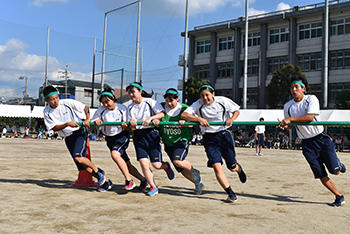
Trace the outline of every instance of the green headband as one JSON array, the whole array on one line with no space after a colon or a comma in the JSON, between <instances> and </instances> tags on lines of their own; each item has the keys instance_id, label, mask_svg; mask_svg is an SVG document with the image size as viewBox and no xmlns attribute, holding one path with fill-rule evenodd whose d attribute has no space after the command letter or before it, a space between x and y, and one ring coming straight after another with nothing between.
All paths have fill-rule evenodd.
<instances>
[{"instance_id":1,"label":"green headband","mask_svg":"<svg viewBox=\"0 0 350 234\"><path fill-rule=\"evenodd\" d=\"M291 83L294 84L298 84L303 88L307 87L305 85L305 84L300 81L296 80L295 80ZM307 94L307 92L305 89L305 94Z\"/></svg>"},{"instance_id":2,"label":"green headband","mask_svg":"<svg viewBox=\"0 0 350 234\"><path fill-rule=\"evenodd\" d=\"M215 91L213 87L209 85L202 85L200 88L200 89L204 88L208 88L212 90L213 91Z\"/></svg>"},{"instance_id":3,"label":"green headband","mask_svg":"<svg viewBox=\"0 0 350 234\"><path fill-rule=\"evenodd\" d=\"M103 95L109 96L113 98L114 98L114 95L112 93L108 92L103 92L99 95L101 96L105 96Z\"/></svg>"},{"instance_id":4,"label":"green headband","mask_svg":"<svg viewBox=\"0 0 350 234\"><path fill-rule=\"evenodd\" d=\"M178 96L178 92L173 90L167 90L165 94L173 94L177 96Z\"/></svg>"},{"instance_id":5,"label":"green headband","mask_svg":"<svg viewBox=\"0 0 350 234\"><path fill-rule=\"evenodd\" d=\"M45 98L46 99L47 99L52 96L58 94L58 91L53 91L55 92L52 92L46 95Z\"/></svg>"},{"instance_id":6,"label":"green headband","mask_svg":"<svg viewBox=\"0 0 350 234\"><path fill-rule=\"evenodd\" d=\"M136 87L142 91L143 89L144 88L140 85L136 83L130 83L129 87L130 86L132 86Z\"/></svg>"}]
</instances>

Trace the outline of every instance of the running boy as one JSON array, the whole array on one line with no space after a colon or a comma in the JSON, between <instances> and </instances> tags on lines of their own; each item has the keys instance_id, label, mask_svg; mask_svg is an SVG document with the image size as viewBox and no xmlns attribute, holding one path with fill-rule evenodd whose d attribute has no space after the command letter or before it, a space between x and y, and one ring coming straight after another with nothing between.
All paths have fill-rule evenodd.
<instances>
[{"instance_id":1,"label":"running boy","mask_svg":"<svg viewBox=\"0 0 350 234\"><path fill-rule=\"evenodd\" d=\"M199 170L193 168L190 162L186 160L189 148L189 143L192 139L192 128L186 127L174 126L170 126L160 125L160 131L163 141L165 150L172 162L176 170L182 174L186 178L190 181L195 184L195 194L201 194L204 186L201 181L200 173ZM171 88L166 91L164 95L165 103L161 103L165 111L165 116L160 120L165 121L175 121L182 124L186 121L181 120L181 115L185 110L188 106L185 104L179 103L179 95L176 89ZM153 121L157 127L159 120L153 120Z\"/></svg>"},{"instance_id":2,"label":"running boy","mask_svg":"<svg viewBox=\"0 0 350 234\"><path fill-rule=\"evenodd\" d=\"M89 108L83 104L75 100L67 99L60 100L59 98L57 89L52 86L48 86L44 88L43 93L45 100L48 104L44 109L44 121L48 130L58 131L59 135L65 138L66 145L79 171L85 170L98 180L98 191L102 192L103 191L110 190L112 186L112 182L105 178L103 170L95 166L86 156L87 144L87 131L85 127L89 127L90 117ZM82 117L80 117L85 115L85 119L83 122L84 127L80 127L76 122L82 122Z\"/></svg>"},{"instance_id":3,"label":"running boy","mask_svg":"<svg viewBox=\"0 0 350 234\"><path fill-rule=\"evenodd\" d=\"M331 139L324 131L324 127L317 125L307 125L303 126L295 126L298 137L302 139L302 151L312 170L315 178L320 179L323 185L335 195L335 201L330 205L338 207L345 203L344 197L338 190L334 182L329 178L325 169L325 165L331 174L337 175L346 171L345 165L341 163L337 156ZM319 119L320 109L319 102L316 96L312 95L306 95L309 88L306 78L302 76L292 77L290 89L293 99L288 102L284 105L284 115L285 119L281 120L279 126L283 129L290 129L293 127L287 125L294 122L305 122L318 121Z\"/></svg>"},{"instance_id":4,"label":"running boy","mask_svg":"<svg viewBox=\"0 0 350 234\"><path fill-rule=\"evenodd\" d=\"M102 122L123 122L121 126L102 126L101 128L102 132L105 136L108 148L110 149L111 155L112 158L122 172L125 179L125 184L124 188L127 190L132 190L136 186L135 182L131 178L130 174L132 175L141 181L139 188L140 190L144 190L147 185L147 181L131 163L126 151L129 144L129 131L127 130L128 126L124 121L128 120L127 119L127 107L121 104L116 103L116 98L113 93L111 89L105 89L100 95L99 100L102 104L94 114L91 121L96 123L97 126L101 126Z\"/></svg>"},{"instance_id":5,"label":"running boy","mask_svg":"<svg viewBox=\"0 0 350 234\"><path fill-rule=\"evenodd\" d=\"M151 161L152 166L156 169L163 169L166 171L167 175L171 181L174 177L174 173L168 162L163 162L162 158L159 132L148 124L152 121L158 119L158 120L164 117L163 108L158 102L150 98L152 95L144 91L142 85L137 82L133 82L126 89L132 102L128 107L128 117L131 127L135 128L133 135L133 141L138 160L142 169L143 173L151 187L147 194L149 197L158 194L158 188L154 181L154 176L150 168L149 161ZM142 126L137 126L137 121L143 122Z\"/></svg>"},{"instance_id":6,"label":"running boy","mask_svg":"<svg viewBox=\"0 0 350 234\"><path fill-rule=\"evenodd\" d=\"M224 173L222 167L222 158L225 160L227 168L232 172L237 172L242 183L246 183L246 176L241 165L236 161L236 157L233 137L228 128L232 126L232 122L237 119L239 112L239 106L231 100L225 97L215 96L215 90L211 84L201 86L199 91L201 99L198 100L194 103L182 113L181 118L186 119L184 120L199 122L204 133L203 142L208 159L207 166L213 168L218 181L228 195L226 202L234 202L238 199L232 190L227 178ZM210 126L208 121L223 121L227 124L224 126Z\"/></svg>"}]
</instances>

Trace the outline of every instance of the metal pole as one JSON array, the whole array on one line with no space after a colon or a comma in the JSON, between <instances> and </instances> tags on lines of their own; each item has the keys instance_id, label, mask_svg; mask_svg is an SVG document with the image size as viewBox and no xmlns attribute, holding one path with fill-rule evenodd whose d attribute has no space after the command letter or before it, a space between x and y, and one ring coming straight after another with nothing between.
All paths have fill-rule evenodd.
<instances>
[{"instance_id":1,"label":"metal pole","mask_svg":"<svg viewBox=\"0 0 350 234\"><path fill-rule=\"evenodd\" d=\"M25 79L25 86L24 99L28 98L27 97L27 93L28 83L28 77L24 77Z\"/></svg>"},{"instance_id":2,"label":"metal pole","mask_svg":"<svg viewBox=\"0 0 350 234\"><path fill-rule=\"evenodd\" d=\"M325 0L324 24L324 28L323 26L325 32L324 35L324 60L323 58L324 65L323 86L323 108L327 109L328 105L328 58L329 38L329 7L328 0Z\"/></svg>"},{"instance_id":3,"label":"metal pole","mask_svg":"<svg viewBox=\"0 0 350 234\"><path fill-rule=\"evenodd\" d=\"M142 85L142 77L143 63L143 47L141 47L141 51L140 62L140 82Z\"/></svg>"},{"instance_id":4,"label":"metal pole","mask_svg":"<svg viewBox=\"0 0 350 234\"><path fill-rule=\"evenodd\" d=\"M245 5L245 43L244 62L244 71L243 90L243 109L247 109L247 80L248 62L248 3L249 5L248 0L246 0Z\"/></svg>"},{"instance_id":5,"label":"metal pole","mask_svg":"<svg viewBox=\"0 0 350 234\"><path fill-rule=\"evenodd\" d=\"M94 37L94 42L93 53L93 57L92 72L92 91L91 104L91 108L95 107L94 106L94 92L95 76L95 63L96 47L96 37Z\"/></svg>"},{"instance_id":6,"label":"metal pole","mask_svg":"<svg viewBox=\"0 0 350 234\"><path fill-rule=\"evenodd\" d=\"M104 75L105 59L106 42L106 38L107 22L107 13L105 13L104 24L104 29L103 42L102 57L101 74L101 90L103 90L104 84Z\"/></svg>"},{"instance_id":7,"label":"metal pole","mask_svg":"<svg viewBox=\"0 0 350 234\"><path fill-rule=\"evenodd\" d=\"M184 53L183 60L184 58L183 73L183 77L182 94L182 102L184 103L186 102L185 91L185 86L187 79L186 75L187 63L187 50L188 32L188 0L186 0L186 4L185 19L185 29L184 46Z\"/></svg>"},{"instance_id":8,"label":"metal pole","mask_svg":"<svg viewBox=\"0 0 350 234\"><path fill-rule=\"evenodd\" d=\"M141 6L141 0L138 0L138 11L137 28L137 32L136 45L136 49L135 66L135 75L134 79L136 83L138 80L139 62L139 54L140 36L140 30Z\"/></svg>"},{"instance_id":9,"label":"metal pole","mask_svg":"<svg viewBox=\"0 0 350 234\"><path fill-rule=\"evenodd\" d=\"M66 65L65 74L65 97L67 100L68 96L68 81L67 83L68 79L68 65Z\"/></svg>"},{"instance_id":10,"label":"metal pole","mask_svg":"<svg viewBox=\"0 0 350 234\"><path fill-rule=\"evenodd\" d=\"M121 71L121 86L120 97L124 96L123 95L123 86L124 72L124 68L122 68Z\"/></svg>"},{"instance_id":11,"label":"metal pole","mask_svg":"<svg viewBox=\"0 0 350 234\"><path fill-rule=\"evenodd\" d=\"M49 49L49 45L50 31L50 27L48 27L47 30L47 36L46 51L46 56L45 71L45 88L48 84L48 63Z\"/></svg>"}]
</instances>

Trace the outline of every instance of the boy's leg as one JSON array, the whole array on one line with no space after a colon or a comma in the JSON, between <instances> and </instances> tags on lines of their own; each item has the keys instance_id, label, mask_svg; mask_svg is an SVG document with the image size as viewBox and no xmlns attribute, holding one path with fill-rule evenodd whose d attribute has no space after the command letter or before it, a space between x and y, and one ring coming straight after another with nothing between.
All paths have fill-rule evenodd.
<instances>
[{"instance_id":1,"label":"boy's leg","mask_svg":"<svg viewBox=\"0 0 350 234\"><path fill-rule=\"evenodd\" d=\"M130 161L129 161L127 162L126 163L126 164L128 168L130 174L141 181L145 180L145 177L143 176L142 175L135 166L132 165Z\"/></svg>"},{"instance_id":2,"label":"boy's leg","mask_svg":"<svg viewBox=\"0 0 350 234\"><path fill-rule=\"evenodd\" d=\"M334 182L327 176L328 177L324 177L320 179L320 180L325 187L335 195L338 196L342 196L342 195L338 190Z\"/></svg>"},{"instance_id":3,"label":"boy's leg","mask_svg":"<svg viewBox=\"0 0 350 234\"><path fill-rule=\"evenodd\" d=\"M217 180L223 189L225 189L229 187L230 185L226 176L223 171L221 163L213 163L212 166L214 170L215 175L217 179Z\"/></svg>"},{"instance_id":4,"label":"boy's leg","mask_svg":"<svg viewBox=\"0 0 350 234\"><path fill-rule=\"evenodd\" d=\"M150 166L149 159L147 158L142 158L139 160L142 171L147 181L152 187L156 187L155 183L154 182L154 176L149 167Z\"/></svg>"},{"instance_id":5,"label":"boy's leg","mask_svg":"<svg viewBox=\"0 0 350 234\"><path fill-rule=\"evenodd\" d=\"M131 177L128 168L127 164L121 156L120 152L116 151L112 151L111 154L111 156L114 161L117 165L123 174L125 178L125 180L130 181L131 179Z\"/></svg>"}]
</instances>

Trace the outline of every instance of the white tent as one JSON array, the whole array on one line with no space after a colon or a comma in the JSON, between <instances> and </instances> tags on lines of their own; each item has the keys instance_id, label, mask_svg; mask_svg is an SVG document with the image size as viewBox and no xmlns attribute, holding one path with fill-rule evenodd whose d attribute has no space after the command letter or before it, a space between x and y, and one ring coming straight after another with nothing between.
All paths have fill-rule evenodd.
<instances>
[{"instance_id":1,"label":"white tent","mask_svg":"<svg viewBox=\"0 0 350 234\"><path fill-rule=\"evenodd\" d=\"M23 118L27 118L31 116L31 108L30 106L22 105L0 105L0 117L4 117Z\"/></svg>"}]
</instances>

